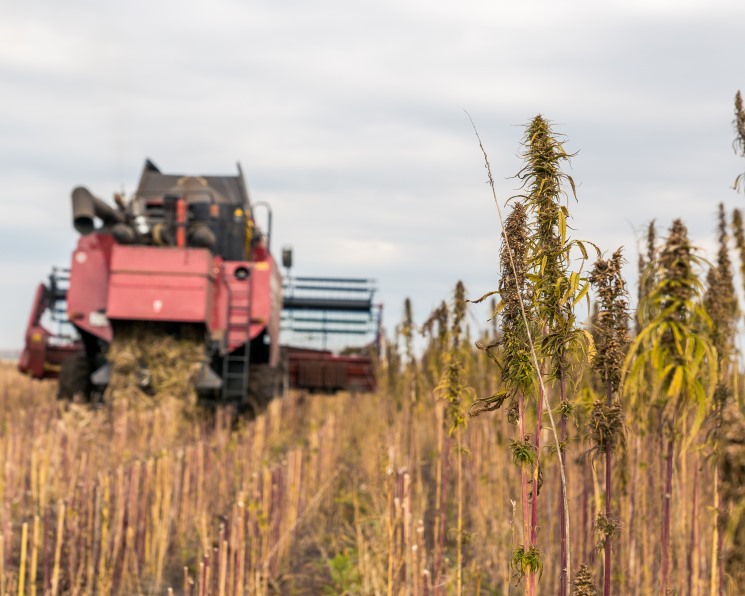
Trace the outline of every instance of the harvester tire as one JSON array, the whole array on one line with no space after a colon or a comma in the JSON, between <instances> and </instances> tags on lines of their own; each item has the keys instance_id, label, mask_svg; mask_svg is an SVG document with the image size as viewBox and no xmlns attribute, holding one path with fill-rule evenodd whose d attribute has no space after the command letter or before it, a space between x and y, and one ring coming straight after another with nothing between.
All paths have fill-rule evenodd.
<instances>
[{"instance_id":1,"label":"harvester tire","mask_svg":"<svg viewBox=\"0 0 745 596\"><path fill-rule=\"evenodd\" d=\"M278 373L277 369L264 364L253 365L250 370L248 400L254 410L263 411L278 393Z\"/></svg>"},{"instance_id":2,"label":"harvester tire","mask_svg":"<svg viewBox=\"0 0 745 596\"><path fill-rule=\"evenodd\" d=\"M63 399L75 401L88 401L90 390L90 366L85 353L80 353L71 355L62 362L59 375L58 394L58 399Z\"/></svg>"}]
</instances>

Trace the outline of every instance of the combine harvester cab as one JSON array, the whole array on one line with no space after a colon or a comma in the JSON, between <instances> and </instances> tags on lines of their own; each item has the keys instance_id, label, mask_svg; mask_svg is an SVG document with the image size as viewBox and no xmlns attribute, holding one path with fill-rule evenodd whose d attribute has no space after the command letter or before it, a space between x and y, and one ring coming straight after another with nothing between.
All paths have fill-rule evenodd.
<instances>
[{"instance_id":1,"label":"combine harvester cab","mask_svg":"<svg viewBox=\"0 0 745 596\"><path fill-rule=\"evenodd\" d=\"M282 307L282 277L270 252L271 212L265 204L252 205L240 167L234 176L187 176L162 173L150 160L146 161L136 193L129 201L115 195L115 208L78 186L72 193L73 226L81 234L68 270L53 270L49 283L38 286L28 325L18 369L35 378L60 378L59 397L99 401L117 369L117 362L109 362L109 355L120 353L115 347L129 336L155 341L160 337L175 338L177 342L196 342L190 376L201 402L231 404L255 410L266 404L280 389L287 371L297 368L295 350L281 351L279 338ZM157 391L159 387L149 387L148 363L139 362L141 389ZM254 211L260 205L268 209L266 234L258 226ZM325 359L334 355L317 352L316 359Z\"/></svg>"}]
</instances>

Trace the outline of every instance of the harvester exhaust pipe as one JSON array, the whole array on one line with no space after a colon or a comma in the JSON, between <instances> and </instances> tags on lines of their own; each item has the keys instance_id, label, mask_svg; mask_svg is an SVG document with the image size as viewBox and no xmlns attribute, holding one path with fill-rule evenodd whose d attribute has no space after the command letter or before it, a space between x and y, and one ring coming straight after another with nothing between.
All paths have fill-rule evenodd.
<instances>
[{"instance_id":1,"label":"harvester exhaust pipe","mask_svg":"<svg viewBox=\"0 0 745 596\"><path fill-rule=\"evenodd\" d=\"M97 217L103 221L104 225L108 226L124 222L124 215L100 199L94 196L87 188L81 186L75 188L72 193L73 224L76 230L82 235L86 235L94 232L94 218Z\"/></svg>"}]
</instances>

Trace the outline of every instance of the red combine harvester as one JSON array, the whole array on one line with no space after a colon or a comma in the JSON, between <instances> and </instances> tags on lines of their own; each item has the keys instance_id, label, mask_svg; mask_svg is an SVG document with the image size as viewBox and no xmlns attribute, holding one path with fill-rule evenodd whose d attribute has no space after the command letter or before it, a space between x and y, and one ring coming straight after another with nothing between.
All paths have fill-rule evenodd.
<instances>
[{"instance_id":1,"label":"red combine harvester","mask_svg":"<svg viewBox=\"0 0 745 596\"><path fill-rule=\"evenodd\" d=\"M188 176L164 174L147 159L135 195L130 201L115 195L115 208L78 186L72 193L73 226L81 235L69 269L53 269L48 282L37 289L18 369L35 378L60 378L60 398L80 396L90 400L100 399L111 378L113 364L106 359L111 341L136 325L146 324L154 332L176 337L204 338L204 355L194 381L200 399L211 403L265 404L286 384L313 391L374 390L375 385L370 352L339 356L328 350L280 346L280 326L296 336L310 333L326 341L327 335L377 333L379 312L373 304L374 284L368 279L288 278L283 299L283 278L270 252L271 214L266 203L251 204L240 166L236 176ZM259 228L254 212L257 207L267 207L267 233ZM288 271L293 261L290 249L283 249L283 262Z\"/></svg>"}]
</instances>

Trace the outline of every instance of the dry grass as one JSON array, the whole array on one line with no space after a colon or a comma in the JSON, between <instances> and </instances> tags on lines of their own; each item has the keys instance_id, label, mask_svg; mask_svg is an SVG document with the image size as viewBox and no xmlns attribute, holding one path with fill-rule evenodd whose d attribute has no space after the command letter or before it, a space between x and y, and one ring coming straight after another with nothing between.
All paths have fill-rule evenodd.
<instances>
[{"instance_id":1,"label":"dry grass","mask_svg":"<svg viewBox=\"0 0 745 596\"><path fill-rule=\"evenodd\" d=\"M168 592L198 594L452 594L456 584L457 507L455 443L447 436L445 404L434 400L431 384L420 374L421 401L413 404L399 397L410 394L412 368L390 374L383 368L380 379L393 379L400 395L382 388L377 395L308 396L296 393L275 402L255 421L237 419L225 410L203 418L174 420L174 411L162 404L144 410L122 407L94 409L55 401L55 384L23 379L9 364L0 368L0 479L0 592L34 594L79 593L164 594ZM510 428L503 415L471 419L462 436L463 484L463 593L522 594L509 565L513 548L522 542L520 522L515 510L520 496L519 472L509 460ZM656 439L629 433L628 453L618 467L619 563L613 593L645 594L654 589L658 557L659 489ZM709 559L715 514L711 510L712 469L689 453L681 460L672 536L673 584L678 590L686 588L688 546L694 519L698 533L696 594L708 585L711 574ZM570 505L575 557L599 578L602 559L592 528L601 505L602 462L592 463L576 426L567 449ZM544 566L539 593L555 593L558 583L559 517L547 498L541 511L540 544ZM490 394L496 374L480 352L470 351L470 381L480 394ZM556 470L545 476L541 490L553 495L560 488ZM690 510L693 491L697 490L698 510Z\"/></svg>"},{"instance_id":2,"label":"dry grass","mask_svg":"<svg viewBox=\"0 0 745 596\"><path fill-rule=\"evenodd\" d=\"M26 572L25 585L53 593L163 593L169 585L178 591L193 584L198 593L238 593L237 583L251 593L266 593L269 584L276 581L305 518L326 503L336 477L338 456L335 450L338 415L333 407L321 410L297 397L274 403L264 415L252 422L237 420L226 410L190 422L176 417L168 401L143 410L117 403L111 408L95 409L56 401L54 384L27 381L6 364L0 371L0 415L2 419L0 492L3 559L1 592L15 592ZM335 401L337 408L345 408L349 397ZM23 542L24 528L33 528ZM36 556L36 565L26 563Z\"/></svg>"}]
</instances>

